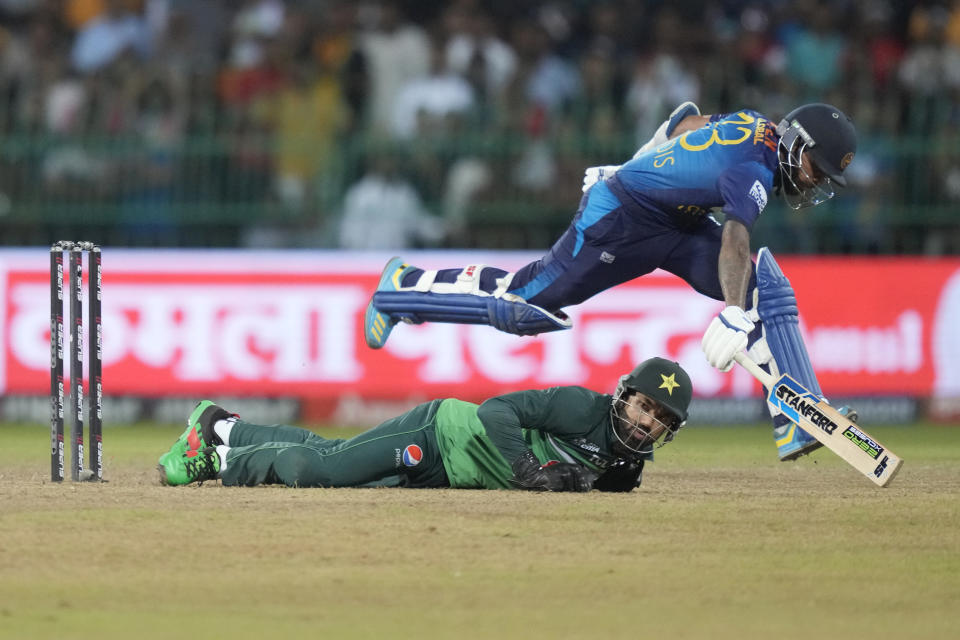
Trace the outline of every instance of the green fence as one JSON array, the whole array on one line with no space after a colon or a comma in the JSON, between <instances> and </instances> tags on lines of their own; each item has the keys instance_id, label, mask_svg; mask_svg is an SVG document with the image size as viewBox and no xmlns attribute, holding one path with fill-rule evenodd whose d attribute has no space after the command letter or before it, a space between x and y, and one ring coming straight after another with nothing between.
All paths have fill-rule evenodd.
<instances>
[{"instance_id":1,"label":"green fence","mask_svg":"<svg viewBox=\"0 0 960 640\"><path fill-rule=\"evenodd\" d=\"M600 140L571 135L536 139L510 134L428 138L400 144L355 137L330 144L325 152L278 143L272 136L242 134L193 136L176 141L149 141L137 137L81 138L20 134L0 139L0 242L6 245L42 245L63 237L93 239L112 246L232 246L255 245L334 247L344 193L382 158L390 158L399 175L416 187L431 214L458 222L442 246L504 248L545 248L564 229L579 204L582 170L589 165L618 163L632 154L636 142L628 137ZM755 229L755 247L764 244L784 253L957 253L960 249L960 139L954 137L889 139L866 135L850 173L851 187L831 202L811 210L791 212L774 200ZM297 164L299 175L284 168Z\"/></svg>"}]
</instances>

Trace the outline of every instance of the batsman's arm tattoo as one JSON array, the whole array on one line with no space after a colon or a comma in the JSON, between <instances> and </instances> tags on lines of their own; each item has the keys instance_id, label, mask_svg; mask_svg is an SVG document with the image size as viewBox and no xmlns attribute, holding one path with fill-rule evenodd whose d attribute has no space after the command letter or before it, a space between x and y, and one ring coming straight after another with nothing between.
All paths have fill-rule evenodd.
<instances>
[{"instance_id":1,"label":"batsman's arm tattoo","mask_svg":"<svg viewBox=\"0 0 960 640\"><path fill-rule=\"evenodd\" d=\"M752 270L750 255L750 233L746 226L736 220L728 219L723 225L721 247L718 262L718 272L725 303L729 306L734 305L745 309L746 294Z\"/></svg>"}]
</instances>

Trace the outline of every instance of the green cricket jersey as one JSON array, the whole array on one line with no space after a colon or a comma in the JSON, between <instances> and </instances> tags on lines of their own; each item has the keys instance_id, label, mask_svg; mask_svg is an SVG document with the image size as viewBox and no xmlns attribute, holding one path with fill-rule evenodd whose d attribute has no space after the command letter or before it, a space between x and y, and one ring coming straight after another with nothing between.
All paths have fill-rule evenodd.
<instances>
[{"instance_id":1,"label":"green cricket jersey","mask_svg":"<svg viewBox=\"0 0 960 640\"><path fill-rule=\"evenodd\" d=\"M528 449L532 450L542 464L552 461L579 463L599 472L616 457L612 449L615 440L610 425L611 396L576 386L566 386L540 390L521 391L491 398L479 405L454 399L443 400L436 413L436 435L444 467L453 488L511 488L510 480L513 476L510 464Z\"/></svg>"}]
</instances>

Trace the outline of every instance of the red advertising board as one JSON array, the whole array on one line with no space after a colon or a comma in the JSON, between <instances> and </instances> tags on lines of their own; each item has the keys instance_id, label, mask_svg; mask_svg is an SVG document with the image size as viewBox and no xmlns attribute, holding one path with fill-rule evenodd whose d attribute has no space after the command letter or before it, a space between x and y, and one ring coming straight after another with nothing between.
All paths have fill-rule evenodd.
<instances>
[{"instance_id":1,"label":"red advertising board","mask_svg":"<svg viewBox=\"0 0 960 640\"><path fill-rule=\"evenodd\" d=\"M737 367L727 375L709 368L700 351L700 336L721 305L696 293L678 278L660 271L606 292L568 311L574 322L573 330L533 337L510 336L488 327L435 324L398 326L383 351L368 350L362 338L362 315L387 255L313 251L307 252L106 250L103 255L104 384L107 394L151 396L219 394L298 397L316 401L349 393L369 398L440 397L450 395L475 399L517 388L577 384L600 390L613 389L619 375L647 356L659 355L679 360L693 376L698 397L756 395L756 382ZM828 395L871 395L960 396L960 269L959 259L777 257L797 293L805 338L822 386ZM0 250L0 394L43 394L49 391L49 258L45 249ZM538 256L511 252L421 252L405 257L430 269L482 262L513 269Z\"/></svg>"}]
</instances>

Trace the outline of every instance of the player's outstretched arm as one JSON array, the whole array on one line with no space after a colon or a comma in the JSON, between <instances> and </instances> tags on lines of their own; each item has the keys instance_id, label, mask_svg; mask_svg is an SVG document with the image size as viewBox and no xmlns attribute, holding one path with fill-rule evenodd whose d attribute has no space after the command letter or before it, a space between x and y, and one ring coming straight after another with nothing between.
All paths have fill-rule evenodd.
<instances>
[{"instance_id":1,"label":"player's outstretched arm","mask_svg":"<svg viewBox=\"0 0 960 640\"><path fill-rule=\"evenodd\" d=\"M729 219L724 223L718 265L718 273L725 303L729 306L744 307L752 268L752 264L750 256L750 232L745 225L736 220Z\"/></svg>"},{"instance_id":2,"label":"player's outstretched arm","mask_svg":"<svg viewBox=\"0 0 960 640\"><path fill-rule=\"evenodd\" d=\"M754 323L744 311L746 293L751 272L750 247L750 233L746 226L736 220L728 219L724 225L718 267L719 278L725 301L727 305L708 327L700 344L708 361L714 367L725 372L732 368L735 355L747 346L749 333L754 329Z\"/></svg>"}]
</instances>

